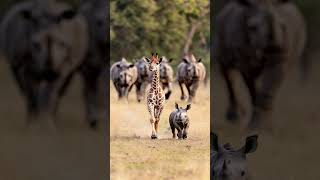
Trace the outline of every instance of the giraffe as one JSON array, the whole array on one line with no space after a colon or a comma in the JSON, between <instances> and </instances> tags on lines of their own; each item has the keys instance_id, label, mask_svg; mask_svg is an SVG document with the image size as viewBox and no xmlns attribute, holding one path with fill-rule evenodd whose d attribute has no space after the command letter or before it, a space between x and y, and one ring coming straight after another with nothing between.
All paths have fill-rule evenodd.
<instances>
[{"instance_id":1,"label":"giraffe","mask_svg":"<svg viewBox=\"0 0 320 180\"><path fill-rule=\"evenodd\" d=\"M148 110L150 114L150 121L152 129L152 132L151 139L158 139L157 135L160 118L160 116L164 107L165 99L165 94L161 86L160 81L160 65L162 61L162 58L159 59L159 57L157 53L155 55L153 52L151 58L145 58L146 63L147 61L149 71L151 71L152 75L152 81L151 86L147 93L147 104Z\"/></svg>"}]
</instances>

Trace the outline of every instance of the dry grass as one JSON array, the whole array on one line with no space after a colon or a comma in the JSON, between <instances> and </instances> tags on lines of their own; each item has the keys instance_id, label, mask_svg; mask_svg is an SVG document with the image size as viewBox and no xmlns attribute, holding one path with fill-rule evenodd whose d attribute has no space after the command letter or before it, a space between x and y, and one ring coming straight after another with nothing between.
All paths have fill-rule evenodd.
<instances>
[{"instance_id":1,"label":"dry grass","mask_svg":"<svg viewBox=\"0 0 320 180\"><path fill-rule=\"evenodd\" d=\"M186 179L184 178L200 180L209 178L209 150L210 110L210 98L209 87L201 86L197 93L197 98L189 113L191 119L188 140L173 140L168 121L169 114L174 110L174 104L176 100L182 107L188 103L180 101L180 90L178 86L174 85L173 94L166 103L161 118L159 130L159 140L150 140L151 130L151 126L149 122L149 116L145 102L137 103L134 88L131 92L128 103L123 101L121 102L118 101L114 87L111 84L110 111L111 152L110 156L111 168L111 179L115 180L138 179L145 179L149 180L156 179Z\"/></svg>"}]
</instances>

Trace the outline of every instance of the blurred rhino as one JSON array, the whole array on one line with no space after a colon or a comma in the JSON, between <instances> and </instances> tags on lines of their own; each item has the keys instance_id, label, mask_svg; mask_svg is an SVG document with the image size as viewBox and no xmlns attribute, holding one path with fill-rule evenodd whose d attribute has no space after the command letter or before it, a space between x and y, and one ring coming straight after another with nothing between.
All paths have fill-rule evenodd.
<instances>
[{"instance_id":1,"label":"blurred rhino","mask_svg":"<svg viewBox=\"0 0 320 180\"><path fill-rule=\"evenodd\" d=\"M163 60L161 64L160 65L160 82L162 86L162 88L165 92L165 89L167 89L165 96L166 99L170 99L169 98L172 92L172 88L173 78L174 73L173 69L170 64L172 61L172 59L169 59L169 60L165 57L163 56L162 58Z\"/></svg>"},{"instance_id":2,"label":"blurred rhino","mask_svg":"<svg viewBox=\"0 0 320 180\"><path fill-rule=\"evenodd\" d=\"M201 61L201 59L197 60L195 58L193 54L188 54L184 56L183 61L179 64L177 68L177 72L176 76L181 90L181 100L185 100L186 96L183 89L183 84L185 85L188 91L189 98L188 101L191 102L194 97L199 86L200 81L205 81L206 71L205 67Z\"/></svg>"},{"instance_id":3,"label":"blurred rhino","mask_svg":"<svg viewBox=\"0 0 320 180\"><path fill-rule=\"evenodd\" d=\"M103 119L107 118L104 112L107 108L107 101L104 100L107 98L107 90L106 85L108 80L106 75L107 71L107 58L109 47L109 37L108 35L109 31L108 27L109 19L109 5L108 1L104 0L83 0L80 7L79 12L81 14L85 17L88 24L89 38L89 48L87 52L86 57L80 69L80 73L82 77L83 81L84 87L83 91L85 104L87 112L87 118L92 124L94 126L98 119Z\"/></svg>"},{"instance_id":4,"label":"blurred rhino","mask_svg":"<svg viewBox=\"0 0 320 180\"><path fill-rule=\"evenodd\" d=\"M180 106L176 103L175 104L175 109L169 116L169 122L173 137L175 140L176 136L175 129L177 129L178 133L177 132L178 139L186 139L188 135L188 131L190 123L190 119L187 114L187 111L191 109L191 104L189 104L185 107L187 108L178 107Z\"/></svg>"},{"instance_id":5,"label":"blurred rhino","mask_svg":"<svg viewBox=\"0 0 320 180\"><path fill-rule=\"evenodd\" d=\"M239 71L242 76L251 96L251 101L253 109L248 126L251 130L261 126L262 119L268 119L271 114L274 98L281 84L287 69L287 65L302 58L306 39L306 33L304 20L300 12L295 5L287 0L274 0L270 1L256 0L232 0L227 3L216 18L216 31L213 48L213 58L219 63L221 71L226 81L230 103L226 114L227 120L237 120L241 114L242 109L234 91L234 70Z\"/></svg>"},{"instance_id":6,"label":"blurred rhino","mask_svg":"<svg viewBox=\"0 0 320 180\"><path fill-rule=\"evenodd\" d=\"M27 119L31 120L41 112L45 108L46 100L43 100L43 94L47 94L46 89L42 87L43 82L51 81L52 77L50 73L48 73L46 67L43 62L37 60L32 57L32 53L33 47L31 39L33 35L44 29L49 28L50 26L58 23L64 19L69 19L74 12L67 4L50 0L43 1L39 0L34 0L16 4L7 12L2 20L0 30L0 42L1 50L7 61L20 90L26 101L27 113Z\"/></svg>"},{"instance_id":7,"label":"blurred rhino","mask_svg":"<svg viewBox=\"0 0 320 180\"><path fill-rule=\"evenodd\" d=\"M246 142L244 146L237 150L236 150L228 143L221 147L218 143L218 139L217 135L211 132L210 136L211 142L210 141L211 146L210 155L210 179L215 180L250 180L250 175L248 171L248 167L246 159L246 155L249 153L255 152L257 148L258 144L258 136L256 135L250 136L246 138Z\"/></svg>"},{"instance_id":8,"label":"blurred rhino","mask_svg":"<svg viewBox=\"0 0 320 180\"><path fill-rule=\"evenodd\" d=\"M128 100L128 96L133 86L137 79L138 75L137 69L135 65L128 62L126 59L122 58L122 60L114 63L111 67L110 72L111 73L110 76L113 83L118 94L119 99L126 97Z\"/></svg>"},{"instance_id":9,"label":"blurred rhino","mask_svg":"<svg viewBox=\"0 0 320 180\"><path fill-rule=\"evenodd\" d=\"M85 19L82 15L78 15L74 14L72 18L64 20L48 28L38 32L32 36L32 58L37 62L41 62L45 72L44 77L48 76L46 81L41 83L41 86L46 89L45 97L41 97L48 101L47 107L49 108L49 113L55 116L60 98L64 93L66 88L75 72L77 72L84 62L88 49L89 39L88 26Z\"/></svg>"},{"instance_id":10,"label":"blurred rhino","mask_svg":"<svg viewBox=\"0 0 320 180\"><path fill-rule=\"evenodd\" d=\"M140 102L144 99L145 94L147 85L150 83L151 83L152 78L152 74L150 72L147 68L148 67L147 64L144 59L146 58L144 57L142 57L142 58L138 60L135 64L135 65L137 69L138 74L137 81L135 82L137 98L137 101Z\"/></svg>"}]
</instances>

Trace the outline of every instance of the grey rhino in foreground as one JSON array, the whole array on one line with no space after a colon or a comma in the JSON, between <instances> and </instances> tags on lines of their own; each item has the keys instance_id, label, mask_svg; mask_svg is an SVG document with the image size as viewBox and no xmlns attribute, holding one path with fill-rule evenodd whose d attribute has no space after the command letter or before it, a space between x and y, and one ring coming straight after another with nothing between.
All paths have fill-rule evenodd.
<instances>
[{"instance_id":1,"label":"grey rhino in foreground","mask_svg":"<svg viewBox=\"0 0 320 180\"><path fill-rule=\"evenodd\" d=\"M250 136L246 138L246 142L244 146L237 150L236 150L227 142L223 147L218 144L218 136L214 133L211 132L210 137L211 141L210 144L211 148L210 153L210 179L215 180L250 180L250 175L248 171L247 164L246 156L248 153L252 153L256 151L258 144L258 136L256 135Z\"/></svg>"},{"instance_id":2,"label":"grey rhino in foreground","mask_svg":"<svg viewBox=\"0 0 320 180\"><path fill-rule=\"evenodd\" d=\"M33 50L40 47L32 45L32 40L33 35L44 29L48 28L53 25L55 25L66 19L72 18L74 12L71 7L64 3L51 0L42 1L40 0L34 0L16 4L11 8L7 12L2 20L0 30L0 40L1 50L6 59L13 76L16 81L20 91L26 101L27 117L28 122L38 116L40 112L46 111L48 101L47 94L47 87L42 85L49 83L56 78L54 73L47 71L47 65L42 60L34 59L33 56Z\"/></svg>"},{"instance_id":3,"label":"grey rhino in foreground","mask_svg":"<svg viewBox=\"0 0 320 180\"><path fill-rule=\"evenodd\" d=\"M177 133L178 139L186 139L188 135L188 131L190 122L189 122L190 120L187 114L187 111L191 109L191 104L189 104L185 107L187 108L178 107L180 106L176 103L175 104L175 110L170 114L169 118L169 122L171 130L172 130L173 138L176 138L175 128L179 132Z\"/></svg>"},{"instance_id":4,"label":"grey rhino in foreground","mask_svg":"<svg viewBox=\"0 0 320 180\"><path fill-rule=\"evenodd\" d=\"M214 60L218 62L219 67L226 82L229 98L229 104L226 115L226 118L231 121L238 120L243 113L243 109L234 91L235 80L234 71L239 71L249 91L253 108L248 126L249 130L261 128L262 122L268 122L265 120L270 120L273 110L273 103L277 92L288 69L288 65L293 64L295 61L302 60L306 39L306 28L303 17L300 12L294 4L287 0L262 1L246 0L230 0L218 14L216 18L216 32L214 36L213 49L212 55Z\"/></svg>"}]
</instances>

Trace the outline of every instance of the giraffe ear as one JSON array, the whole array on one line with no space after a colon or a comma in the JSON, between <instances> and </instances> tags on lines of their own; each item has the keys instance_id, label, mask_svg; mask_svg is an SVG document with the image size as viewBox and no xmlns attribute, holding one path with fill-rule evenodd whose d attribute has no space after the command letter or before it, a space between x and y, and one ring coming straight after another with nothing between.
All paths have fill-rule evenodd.
<instances>
[{"instance_id":1,"label":"giraffe ear","mask_svg":"<svg viewBox=\"0 0 320 180\"><path fill-rule=\"evenodd\" d=\"M177 103L175 103L175 108L178 109L179 109L179 107Z\"/></svg>"}]
</instances>

